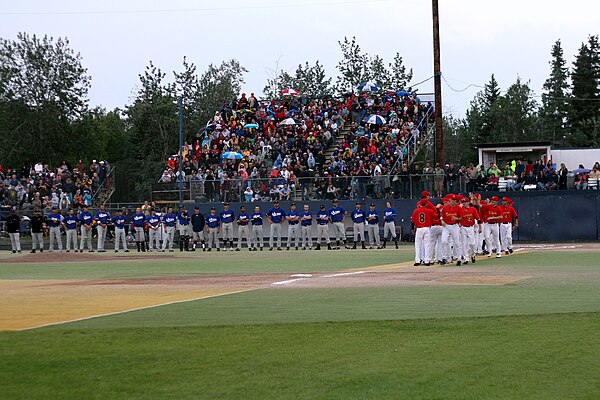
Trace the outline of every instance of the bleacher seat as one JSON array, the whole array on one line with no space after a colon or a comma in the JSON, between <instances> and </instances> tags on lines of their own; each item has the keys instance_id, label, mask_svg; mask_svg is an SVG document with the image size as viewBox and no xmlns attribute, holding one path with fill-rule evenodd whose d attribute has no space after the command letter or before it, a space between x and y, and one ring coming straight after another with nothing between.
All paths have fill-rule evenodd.
<instances>
[{"instance_id":1,"label":"bleacher seat","mask_svg":"<svg viewBox=\"0 0 600 400\"><path fill-rule=\"evenodd\" d=\"M498 183L498 189L500 192L504 192L507 191L507 182L506 178L502 177L500 177Z\"/></svg>"},{"instance_id":2,"label":"bleacher seat","mask_svg":"<svg viewBox=\"0 0 600 400\"><path fill-rule=\"evenodd\" d=\"M588 190L597 190L599 187L600 183L600 179L598 178L588 178Z\"/></svg>"}]
</instances>

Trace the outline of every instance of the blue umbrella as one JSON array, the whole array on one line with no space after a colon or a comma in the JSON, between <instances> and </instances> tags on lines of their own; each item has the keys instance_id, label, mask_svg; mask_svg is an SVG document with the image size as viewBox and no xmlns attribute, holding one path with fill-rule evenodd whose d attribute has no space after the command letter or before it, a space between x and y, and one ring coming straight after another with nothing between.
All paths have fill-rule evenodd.
<instances>
[{"instance_id":1,"label":"blue umbrella","mask_svg":"<svg viewBox=\"0 0 600 400\"><path fill-rule=\"evenodd\" d=\"M406 91L400 91L396 93L397 95L397 96L401 97L406 95L410 96L411 94L410 92Z\"/></svg>"},{"instance_id":2,"label":"blue umbrella","mask_svg":"<svg viewBox=\"0 0 600 400\"><path fill-rule=\"evenodd\" d=\"M373 114L369 116L363 121L369 124L374 124L381 125L386 123L386 119L378 115L374 114Z\"/></svg>"},{"instance_id":3,"label":"blue umbrella","mask_svg":"<svg viewBox=\"0 0 600 400\"><path fill-rule=\"evenodd\" d=\"M243 158L242 154L232 151L226 151L221 155L221 159L236 160L240 160Z\"/></svg>"},{"instance_id":4,"label":"blue umbrella","mask_svg":"<svg viewBox=\"0 0 600 400\"><path fill-rule=\"evenodd\" d=\"M378 91L379 89L379 87L373 82L363 82L365 83L361 83L358 87L358 89L362 91L369 92Z\"/></svg>"},{"instance_id":5,"label":"blue umbrella","mask_svg":"<svg viewBox=\"0 0 600 400\"><path fill-rule=\"evenodd\" d=\"M250 128L257 129L259 127L258 124L252 123L248 124L245 124L243 128L245 129Z\"/></svg>"}]
</instances>

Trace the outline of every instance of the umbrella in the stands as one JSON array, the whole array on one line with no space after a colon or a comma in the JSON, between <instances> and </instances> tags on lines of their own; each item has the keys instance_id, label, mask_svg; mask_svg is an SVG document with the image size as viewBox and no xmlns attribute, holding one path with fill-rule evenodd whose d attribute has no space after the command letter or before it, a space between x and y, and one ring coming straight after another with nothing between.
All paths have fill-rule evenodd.
<instances>
[{"instance_id":1,"label":"umbrella in the stands","mask_svg":"<svg viewBox=\"0 0 600 400\"><path fill-rule=\"evenodd\" d=\"M300 93L299 92L293 89L289 88L282 91L281 96L285 97L290 96L296 96Z\"/></svg>"},{"instance_id":2,"label":"umbrella in the stands","mask_svg":"<svg viewBox=\"0 0 600 400\"><path fill-rule=\"evenodd\" d=\"M247 129L251 128L253 129L257 129L259 127L258 124L252 123L248 124L247 124L242 128Z\"/></svg>"},{"instance_id":3,"label":"umbrella in the stands","mask_svg":"<svg viewBox=\"0 0 600 400\"><path fill-rule=\"evenodd\" d=\"M587 174L591 172L591 170L586 168L583 168L583 165L579 165L579 168L573 170L572 173L575 174Z\"/></svg>"},{"instance_id":4,"label":"umbrella in the stands","mask_svg":"<svg viewBox=\"0 0 600 400\"><path fill-rule=\"evenodd\" d=\"M375 84L377 83L372 82L368 81L370 82L365 82L360 84L358 87L359 90L366 92L371 92L378 91L379 89L379 87Z\"/></svg>"},{"instance_id":5,"label":"umbrella in the stands","mask_svg":"<svg viewBox=\"0 0 600 400\"><path fill-rule=\"evenodd\" d=\"M221 155L221 159L236 160L241 160L243 157L241 153L232 151L226 151Z\"/></svg>"},{"instance_id":6,"label":"umbrella in the stands","mask_svg":"<svg viewBox=\"0 0 600 400\"><path fill-rule=\"evenodd\" d=\"M368 124L372 124L381 125L386 123L386 119L381 116L374 114L369 115L367 118L363 120Z\"/></svg>"},{"instance_id":7,"label":"umbrella in the stands","mask_svg":"<svg viewBox=\"0 0 600 400\"><path fill-rule=\"evenodd\" d=\"M280 122L280 125L295 125L299 124L299 122L292 118L287 118Z\"/></svg>"},{"instance_id":8,"label":"umbrella in the stands","mask_svg":"<svg viewBox=\"0 0 600 400\"><path fill-rule=\"evenodd\" d=\"M205 127L200 129L199 131L200 133L205 132L211 132L215 130L216 129L221 128L221 125L219 124L210 124Z\"/></svg>"},{"instance_id":9,"label":"umbrella in the stands","mask_svg":"<svg viewBox=\"0 0 600 400\"><path fill-rule=\"evenodd\" d=\"M400 91L396 93L397 95L397 96L401 97L406 96L410 96L411 94L410 92L406 91Z\"/></svg>"}]
</instances>

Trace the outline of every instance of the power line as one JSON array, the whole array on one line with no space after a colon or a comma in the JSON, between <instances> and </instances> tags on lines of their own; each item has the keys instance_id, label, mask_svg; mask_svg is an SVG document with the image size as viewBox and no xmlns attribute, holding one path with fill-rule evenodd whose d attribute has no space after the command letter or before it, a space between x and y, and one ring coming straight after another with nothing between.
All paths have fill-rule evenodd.
<instances>
[{"instance_id":1,"label":"power line","mask_svg":"<svg viewBox=\"0 0 600 400\"><path fill-rule=\"evenodd\" d=\"M445 83L452 91L460 93L465 91L472 87L482 88L486 88L485 87L480 85L474 84L467 84L469 85L462 89L456 89L451 86L448 82L443 74L442 73L442 78Z\"/></svg>"},{"instance_id":2,"label":"power line","mask_svg":"<svg viewBox=\"0 0 600 400\"><path fill-rule=\"evenodd\" d=\"M173 9L151 10L114 10L102 11L98 10L94 11L49 11L45 12L41 11L27 12L0 12L0 15L55 15L74 15L131 14L145 14L168 13L184 13L195 12L218 11L223 11L273 9L277 9L294 8L316 6L345 5L360 4L362 5L367 4L387 2L391 2L393 0L347 0L345 1L313 2L309 3L285 4L264 5L260 5L221 7L193 8L189 9Z\"/></svg>"}]
</instances>

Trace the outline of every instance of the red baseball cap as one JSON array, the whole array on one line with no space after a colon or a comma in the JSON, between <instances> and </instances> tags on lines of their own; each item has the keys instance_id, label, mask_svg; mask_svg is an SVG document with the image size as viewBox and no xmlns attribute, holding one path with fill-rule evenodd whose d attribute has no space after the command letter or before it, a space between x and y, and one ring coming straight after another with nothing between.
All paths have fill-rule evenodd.
<instances>
[{"instance_id":1,"label":"red baseball cap","mask_svg":"<svg viewBox=\"0 0 600 400\"><path fill-rule=\"evenodd\" d=\"M456 198L454 194L447 194L446 197L449 200L456 200Z\"/></svg>"},{"instance_id":2,"label":"red baseball cap","mask_svg":"<svg viewBox=\"0 0 600 400\"><path fill-rule=\"evenodd\" d=\"M500 199L496 196L494 196L489 199L493 201L497 201Z\"/></svg>"},{"instance_id":3,"label":"red baseball cap","mask_svg":"<svg viewBox=\"0 0 600 400\"><path fill-rule=\"evenodd\" d=\"M428 191L424 191L421 193L421 197L424 198L428 196L430 196L430 193Z\"/></svg>"}]
</instances>

